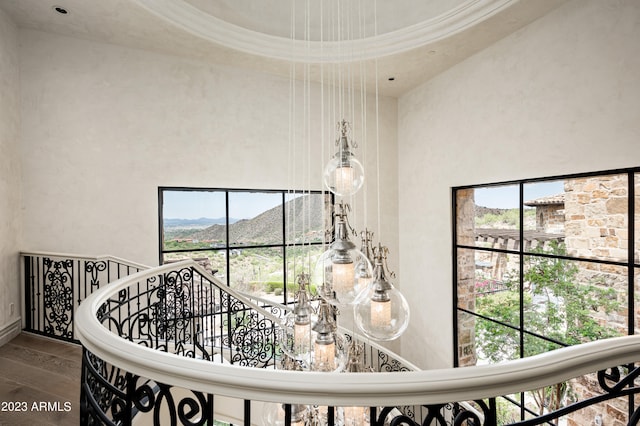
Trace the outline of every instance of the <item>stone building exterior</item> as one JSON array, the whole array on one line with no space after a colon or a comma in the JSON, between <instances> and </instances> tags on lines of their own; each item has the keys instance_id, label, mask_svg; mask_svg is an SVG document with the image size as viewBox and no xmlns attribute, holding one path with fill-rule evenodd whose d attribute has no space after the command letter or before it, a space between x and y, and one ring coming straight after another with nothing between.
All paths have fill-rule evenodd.
<instances>
[{"instance_id":1,"label":"stone building exterior","mask_svg":"<svg viewBox=\"0 0 640 426\"><path fill-rule=\"evenodd\" d=\"M556 195L540 198L534 200L526 201L523 205L530 207L535 207L536 211L536 230L540 232L553 233L564 233L565 220L564 203L564 193Z\"/></svg>"},{"instance_id":2,"label":"stone building exterior","mask_svg":"<svg viewBox=\"0 0 640 426\"><path fill-rule=\"evenodd\" d=\"M626 262L629 244L628 180L626 174L569 179L565 181L565 238L568 255L577 257L622 262ZM590 283L616 289L621 307L620 311L607 314L598 313L601 322L616 329L623 335L627 333L628 327L627 295L628 287L628 267L596 263L579 263L578 280L583 283ZM584 409L570 416L566 423L570 426L580 426L586 424L592 424L597 417L602 425L620 426L625 424L628 411L628 400L624 398L617 398ZM587 398L601 391L594 374L571 380L573 392L581 398ZM639 211L639 203L635 202L636 223ZM636 295L639 289L638 283L636 278ZM640 312L636 311L635 319Z\"/></svg>"},{"instance_id":3,"label":"stone building exterior","mask_svg":"<svg viewBox=\"0 0 640 426\"><path fill-rule=\"evenodd\" d=\"M568 254L575 257L622 262L626 262L629 244L628 235L628 185L626 175L611 175L565 180L565 241ZM591 283L616 289L619 301L625 308L619 312L602 317L602 321L619 329L621 334L627 334L627 313L628 267L607 264L579 262L578 280L583 283Z\"/></svg>"},{"instance_id":4,"label":"stone building exterior","mask_svg":"<svg viewBox=\"0 0 640 426\"><path fill-rule=\"evenodd\" d=\"M615 174L608 176L598 176L564 180L564 193L549 197L527 201L524 205L536 208L536 233L560 235L565 243L568 255L573 257L621 262L626 262L629 248L629 199L627 174ZM578 268L578 281L615 289L621 306L618 312L598 313L601 323L615 328L622 334L626 334L628 329L628 268L623 265L611 265L591 262L573 261ZM628 411L628 401L624 398L618 398L588 407L573 414L566 419L567 426L580 426L598 421L601 425L616 426L625 424ZM459 244L477 246L488 237L474 227L474 213L475 207L473 189L457 192L457 239ZM479 266L472 250L461 250L458 254L458 306L474 311L477 294L476 277ZM460 366L474 365L478 362L475 350L475 321L471 316L459 315L458 320L458 357ZM578 400L591 397L602 392L595 376L595 373L571 380L571 391ZM635 185L634 219L636 229L640 228L640 177L636 176ZM635 262L640 260L640 231L635 234ZM634 318L636 331L640 331L640 307L636 307ZM636 270L635 295L640 294L640 270ZM506 244L502 239L496 242Z\"/></svg>"},{"instance_id":5,"label":"stone building exterior","mask_svg":"<svg viewBox=\"0 0 640 426\"><path fill-rule=\"evenodd\" d=\"M475 253L471 250L461 250L458 252L457 279L458 306L473 312L475 308L476 291L475 286L476 281L475 274ZM457 227L457 243L469 246L475 246L475 212L474 189L457 190L456 207ZM468 366L475 365L477 361L475 346L475 318L469 315L458 313L458 356L459 366Z\"/></svg>"}]
</instances>

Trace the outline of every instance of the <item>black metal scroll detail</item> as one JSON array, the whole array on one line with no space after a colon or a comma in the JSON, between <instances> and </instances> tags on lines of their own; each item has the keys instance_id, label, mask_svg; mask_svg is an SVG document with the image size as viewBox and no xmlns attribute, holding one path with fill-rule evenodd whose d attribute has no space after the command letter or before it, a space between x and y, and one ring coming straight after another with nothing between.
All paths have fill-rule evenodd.
<instances>
[{"instance_id":1,"label":"black metal scroll detail","mask_svg":"<svg viewBox=\"0 0 640 426\"><path fill-rule=\"evenodd\" d=\"M214 424L213 395L192 391L179 390L169 385L154 382L126 372L112 366L85 350L83 356L80 423L84 425L131 425L134 418L148 416L153 420L153 424L163 424L193 426L209 425Z\"/></svg>"},{"instance_id":2,"label":"black metal scroll detail","mask_svg":"<svg viewBox=\"0 0 640 426\"><path fill-rule=\"evenodd\" d=\"M402 364L399 360L392 358L386 353L380 351L378 352L379 366L379 372L407 372L411 370Z\"/></svg>"},{"instance_id":3,"label":"black metal scroll detail","mask_svg":"<svg viewBox=\"0 0 640 426\"><path fill-rule=\"evenodd\" d=\"M430 426L434 425L441 426L495 426L496 412L495 399L490 399L488 403L483 400L475 401L483 412L483 418L481 419L476 412L465 410L459 403L450 403L427 405L421 405L422 419L417 419L414 412L410 411L405 411L405 407L389 407L382 409L373 426L382 426L386 424L393 426L407 425L410 426Z\"/></svg>"},{"instance_id":4,"label":"black metal scroll detail","mask_svg":"<svg viewBox=\"0 0 640 426\"><path fill-rule=\"evenodd\" d=\"M160 302L155 305L154 319L157 321L157 331L160 338L168 341L172 341L179 345L191 341L192 337L190 326L192 322L193 316L192 308L193 306L193 274L191 268L186 268L181 270L168 273L164 276L164 285L158 289L158 297Z\"/></svg>"},{"instance_id":5,"label":"black metal scroll detail","mask_svg":"<svg viewBox=\"0 0 640 426\"><path fill-rule=\"evenodd\" d=\"M453 420L453 426L461 426L465 425L473 426L477 425L490 426L496 426L496 415L497 417L495 397L488 400L488 404L485 400L476 400L475 403L479 406L483 413L483 419L481 419L476 412L463 409L458 405L454 408L455 416Z\"/></svg>"},{"instance_id":6,"label":"black metal scroll detail","mask_svg":"<svg viewBox=\"0 0 640 426\"><path fill-rule=\"evenodd\" d=\"M404 414L400 414L395 416L389 420L387 419L393 411L395 407L384 407L380 412L376 420L375 426L381 426L387 424L391 426L407 425L410 426L420 426L420 424L415 422L415 420ZM430 423L425 423L426 425L430 425Z\"/></svg>"},{"instance_id":7,"label":"black metal scroll detail","mask_svg":"<svg viewBox=\"0 0 640 426\"><path fill-rule=\"evenodd\" d=\"M80 423L84 425L103 425L130 424L130 416L126 409L127 405L126 391L128 380L128 374L118 368L108 364L88 351L84 349L82 363L81 409L80 418Z\"/></svg>"},{"instance_id":8,"label":"black metal scroll detail","mask_svg":"<svg viewBox=\"0 0 640 426\"><path fill-rule=\"evenodd\" d=\"M45 321L44 330L47 334L61 337L69 339L73 339L73 325L72 327L73 315L73 261L69 259L58 261L47 258L43 258L44 269L43 273L44 279L44 315Z\"/></svg>"},{"instance_id":9,"label":"black metal scroll detail","mask_svg":"<svg viewBox=\"0 0 640 426\"><path fill-rule=\"evenodd\" d=\"M232 296L223 297L222 303L223 311L227 311L226 327L229 333L222 339L223 345L231 348L231 362L237 365L262 368L274 363L277 343L277 329L273 321L260 315L251 308Z\"/></svg>"},{"instance_id":10,"label":"black metal scroll detail","mask_svg":"<svg viewBox=\"0 0 640 426\"><path fill-rule=\"evenodd\" d=\"M135 416L137 412L142 413L152 413L153 419L153 424L162 424L161 415L168 416L168 424L172 425L199 426L213 424L214 420L213 409L213 395L192 391L186 396L178 396L172 392L173 386L145 380L137 376L132 376L132 400Z\"/></svg>"},{"instance_id":11,"label":"black metal scroll detail","mask_svg":"<svg viewBox=\"0 0 640 426\"><path fill-rule=\"evenodd\" d=\"M640 387L636 385L635 381L640 375L640 367L615 367L599 371L597 375L598 382L604 393L574 403L553 412L528 420L512 424L514 426L531 426L545 423L592 405L615 398L640 393ZM629 419L627 425L637 425L640 418L639 408L637 408Z\"/></svg>"},{"instance_id":12,"label":"black metal scroll detail","mask_svg":"<svg viewBox=\"0 0 640 426\"><path fill-rule=\"evenodd\" d=\"M97 290L100 286L99 273L107 269L107 262L103 261L85 261L85 272L90 276L89 282L91 291Z\"/></svg>"}]
</instances>

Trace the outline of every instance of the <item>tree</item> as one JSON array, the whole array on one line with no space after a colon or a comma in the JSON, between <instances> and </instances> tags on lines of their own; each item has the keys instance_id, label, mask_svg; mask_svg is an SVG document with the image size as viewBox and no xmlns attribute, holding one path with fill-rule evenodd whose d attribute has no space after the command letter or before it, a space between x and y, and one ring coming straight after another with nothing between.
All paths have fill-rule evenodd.
<instances>
[{"instance_id":1,"label":"tree","mask_svg":"<svg viewBox=\"0 0 640 426\"><path fill-rule=\"evenodd\" d=\"M476 349L492 363L520 357L520 291L524 292L522 312L526 331L533 334L525 334L522 355L527 357L559 348L561 344L572 345L619 335L617 329L600 323L597 316L598 312L610 313L619 309L616 291L597 282L579 282L579 269L574 262L559 257L533 256L528 257L523 275L523 285L521 290L519 280L506 279L506 291L476 298L476 312L481 315L515 327L499 326L492 322L484 320L476 320ZM549 388L533 391L532 395L541 414L546 407L550 412L560 408L570 390L568 384L562 383ZM535 249L534 253L566 256L565 245L553 240L546 251L541 248ZM534 334L545 337L551 340L541 339ZM518 273L510 273L517 278Z\"/></svg>"}]
</instances>

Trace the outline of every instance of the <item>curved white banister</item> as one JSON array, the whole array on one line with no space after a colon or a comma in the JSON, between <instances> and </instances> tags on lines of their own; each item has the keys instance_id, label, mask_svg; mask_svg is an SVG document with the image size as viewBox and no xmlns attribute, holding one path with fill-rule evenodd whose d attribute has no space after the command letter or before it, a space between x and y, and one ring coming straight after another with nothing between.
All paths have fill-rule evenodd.
<instances>
[{"instance_id":1,"label":"curved white banister","mask_svg":"<svg viewBox=\"0 0 640 426\"><path fill-rule=\"evenodd\" d=\"M357 405L364 406L385 406L419 404L437 404L499 396L548 386L588 373L640 360L640 335L613 338L560 349L531 357L492 365L396 373L335 373L301 372L253 368L213 363L154 350L128 341L114 334L102 326L96 317L96 312L105 301L134 282L164 273L185 265L193 265L193 261L185 261L143 271L119 280L89 296L81 305L76 314L76 331L84 347L105 361L132 373L164 383L206 393L261 401L341 406ZM237 295L244 303L245 297ZM227 290L236 297L232 289Z\"/></svg>"}]
</instances>

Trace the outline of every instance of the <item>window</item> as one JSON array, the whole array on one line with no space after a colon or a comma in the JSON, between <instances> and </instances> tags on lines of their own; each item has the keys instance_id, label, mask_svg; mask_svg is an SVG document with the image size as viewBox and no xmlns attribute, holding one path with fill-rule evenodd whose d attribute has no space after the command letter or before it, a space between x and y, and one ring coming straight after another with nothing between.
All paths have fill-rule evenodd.
<instances>
[{"instance_id":1,"label":"window","mask_svg":"<svg viewBox=\"0 0 640 426\"><path fill-rule=\"evenodd\" d=\"M291 297L295 283L294 274L299 272L308 264L314 265L316 259L323 253L323 237L331 222L332 198L320 191L246 190L159 187L160 263L174 262L188 258L194 259L230 287L260 297L282 303L287 303Z\"/></svg>"},{"instance_id":2,"label":"window","mask_svg":"<svg viewBox=\"0 0 640 426\"><path fill-rule=\"evenodd\" d=\"M497 362L525 357L566 346L609 337L638 333L640 329L633 302L640 292L640 168L628 169L453 188L454 318L454 365L459 367ZM511 398L513 402L523 407L520 416L524 418L526 409L537 410L531 403L545 398L532 392ZM571 385L574 393L585 387L577 378Z\"/></svg>"}]
</instances>

